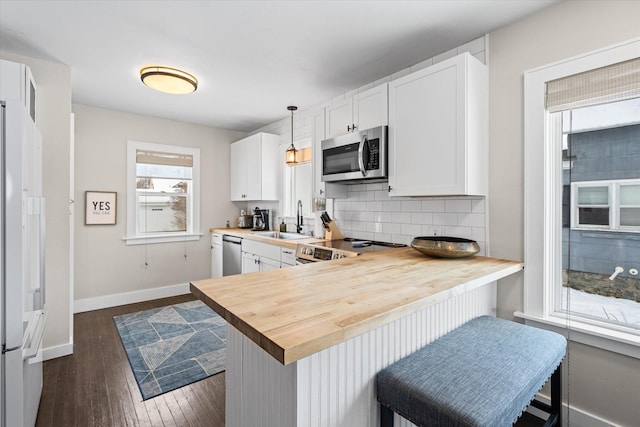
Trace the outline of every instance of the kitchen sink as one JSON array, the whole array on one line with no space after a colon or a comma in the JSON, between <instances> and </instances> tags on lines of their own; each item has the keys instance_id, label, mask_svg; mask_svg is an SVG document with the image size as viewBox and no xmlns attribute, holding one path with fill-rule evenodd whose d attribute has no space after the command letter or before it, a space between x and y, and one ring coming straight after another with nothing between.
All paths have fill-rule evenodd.
<instances>
[{"instance_id":1,"label":"kitchen sink","mask_svg":"<svg viewBox=\"0 0 640 427\"><path fill-rule=\"evenodd\" d=\"M312 237L307 235L302 234L282 232L272 231L268 231L264 232L257 232L251 233L259 236L272 238L286 240L291 240L309 238Z\"/></svg>"}]
</instances>

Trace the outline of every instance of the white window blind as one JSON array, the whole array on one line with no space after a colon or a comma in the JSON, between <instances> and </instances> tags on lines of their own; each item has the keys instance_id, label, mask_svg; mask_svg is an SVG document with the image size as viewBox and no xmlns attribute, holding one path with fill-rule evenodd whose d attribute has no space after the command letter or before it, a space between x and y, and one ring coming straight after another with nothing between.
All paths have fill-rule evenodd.
<instances>
[{"instance_id":1,"label":"white window blind","mask_svg":"<svg viewBox=\"0 0 640 427\"><path fill-rule=\"evenodd\" d=\"M546 107L549 111L554 112L618 101L640 97L640 57L629 60L551 81L546 83Z\"/></svg>"}]
</instances>

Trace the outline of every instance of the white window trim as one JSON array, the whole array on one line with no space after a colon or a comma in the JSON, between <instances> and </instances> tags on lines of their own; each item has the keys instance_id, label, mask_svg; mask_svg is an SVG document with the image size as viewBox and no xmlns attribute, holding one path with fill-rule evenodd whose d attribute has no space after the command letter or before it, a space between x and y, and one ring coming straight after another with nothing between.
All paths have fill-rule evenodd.
<instances>
[{"instance_id":1,"label":"white window trim","mask_svg":"<svg viewBox=\"0 0 640 427\"><path fill-rule=\"evenodd\" d=\"M640 359L640 336L632 333L619 331L559 312L553 312L554 302L560 289L553 289L553 284L561 279L562 241L562 234L559 230L562 223L562 195L558 181L562 182L561 147L552 144L554 134L561 132L559 117L551 114L545 108L545 84L549 81L635 58L640 50L640 39L634 39L620 44L524 72L524 234L525 238L524 265L524 310L514 314L537 326L562 331L572 340Z\"/></svg>"},{"instance_id":2,"label":"white window trim","mask_svg":"<svg viewBox=\"0 0 640 427\"><path fill-rule=\"evenodd\" d=\"M133 245L192 241L199 240L201 236L199 219L200 207L200 149L195 148L135 141L130 140L127 145L127 234L123 238L127 245ZM192 174L192 206L191 229L186 232L166 233L154 235L138 235L136 228L137 217L136 212L136 150L144 150L191 155L193 159Z\"/></svg>"},{"instance_id":3,"label":"white window trim","mask_svg":"<svg viewBox=\"0 0 640 427\"><path fill-rule=\"evenodd\" d=\"M636 185L640 184L640 179L622 179L618 180L580 181L571 183L571 230L592 231L621 232L627 233L634 232L640 232L640 227L620 225L620 209L623 207L620 203L620 187L627 185ZM578 188L588 188L591 187L608 187L608 205L606 205L609 209L609 223L607 226L583 224L578 224ZM606 207L603 205L588 205L591 207Z\"/></svg>"}]
</instances>

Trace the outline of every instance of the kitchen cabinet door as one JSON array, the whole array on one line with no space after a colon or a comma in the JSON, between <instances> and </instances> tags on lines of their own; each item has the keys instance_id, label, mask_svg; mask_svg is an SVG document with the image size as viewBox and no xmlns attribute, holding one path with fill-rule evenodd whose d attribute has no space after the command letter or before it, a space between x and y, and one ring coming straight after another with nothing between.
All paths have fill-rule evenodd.
<instances>
[{"instance_id":1,"label":"kitchen cabinet door","mask_svg":"<svg viewBox=\"0 0 640 427\"><path fill-rule=\"evenodd\" d=\"M325 119L326 117L325 130L326 138L331 138L359 130L365 130L371 128L388 124L388 83L377 86L342 100L333 103L325 108Z\"/></svg>"},{"instance_id":2,"label":"kitchen cabinet door","mask_svg":"<svg viewBox=\"0 0 640 427\"><path fill-rule=\"evenodd\" d=\"M223 257L222 238L222 234L215 233L211 233L211 278L217 278L222 277L223 273Z\"/></svg>"},{"instance_id":3,"label":"kitchen cabinet door","mask_svg":"<svg viewBox=\"0 0 640 427\"><path fill-rule=\"evenodd\" d=\"M260 257L254 254L246 252L242 252L242 274L252 273L260 271Z\"/></svg>"},{"instance_id":4,"label":"kitchen cabinet door","mask_svg":"<svg viewBox=\"0 0 640 427\"><path fill-rule=\"evenodd\" d=\"M321 108L311 113L312 133L312 186L312 198L318 198L322 199L329 198L347 198L347 189L346 185L331 183L326 183L322 181L322 150L321 143L325 138L325 109Z\"/></svg>"},{"instance_id":5,"label":"kitchen cabinet door","mask_svg":"<svg viewBox=\"0 0 640 427\"><path fill-rule=\"evenodd\" d=\"M231 200L236 201L247 200L245 192L248 187L248 163L245 161L248 144L244 141L238 141L230 145L230 190Z\"/></svg>"},{"instance_id":6,"label":"kitchen cabinet door","mask_svg":"<svg viewBox=\"0 0 640 427\"><path fill-rule=\"evenodd\" d=\"M352 98L350 98L333 103L325 108L325 114L326 120L325 129L326 138L331 138L349 133L351 131L353 124L353 117Z\"/></svg>"},{"instance_id":7,"label":"kitchen cabinet door","mask_svg":"<svg viewBox=\"0 0 640 427\"><path fill-rule=\"evenodd\" d=\"M278 155L279 135L258 133L231 144L230 150L230 185L231 201L278 200L277 181L277 173L279 164L277 161Z\"/></svg>"},{"instance_id":8,"label":"kitchen cabinet door","mask_svg":"<svg viewBox=\"0 0 640 427\"><path fill-rule=\"evenodd\" d=\"M267 271L271 270L280 269L280 261L278 261L268 258L264 257L260 257L259 263L260 271Z\"/></svg>"},{"instance_id":9,"label":"kitchen cabinet door","mask_svg":"<svg viewBox=\"0 0 640 427\"><path fill-rule=\"evenodd\" d=\"M357 130L364 130L380 126L388 125L388 83L383 84L362 92L353 96L353 122L356 126Z\"/></svg>"},{"instance_id":10,"label":"kitchen cabinet door","mask_svg":"<svg viewBox=\"0 0 640 427\"><path fill-rule=\"evenodd\" d=\"M469 54L465 53L393 81L389 85L389 192L391 196L486 195L488 178L487 161L487 67Z\"/></svg>"}]
</instances>

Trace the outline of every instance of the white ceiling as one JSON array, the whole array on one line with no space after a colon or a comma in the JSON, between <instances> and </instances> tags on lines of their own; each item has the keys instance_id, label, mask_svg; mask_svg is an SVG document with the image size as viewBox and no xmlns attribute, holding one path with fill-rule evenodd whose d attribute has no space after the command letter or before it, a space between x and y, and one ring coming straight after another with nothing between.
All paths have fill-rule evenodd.
<instances>
[{"instance_id":1,"label":"white ceiling","mask_svg":"<svg viewBox=\"0 0 640 427\"><path fill-rule=\"evenodd\" d=\"M553 0L296 1L99 1L95 0L51 1L0 0L0 49L67 64L71 67L72 99L75 103L244 131L250 131L288 116L287 105L295 105L304 109L446 51L558 2ZM199 78L199 89L188 96L163 94L141 85L138 69L146 65L162 65L184 69Z\"/></svg>"}]
</instances>

